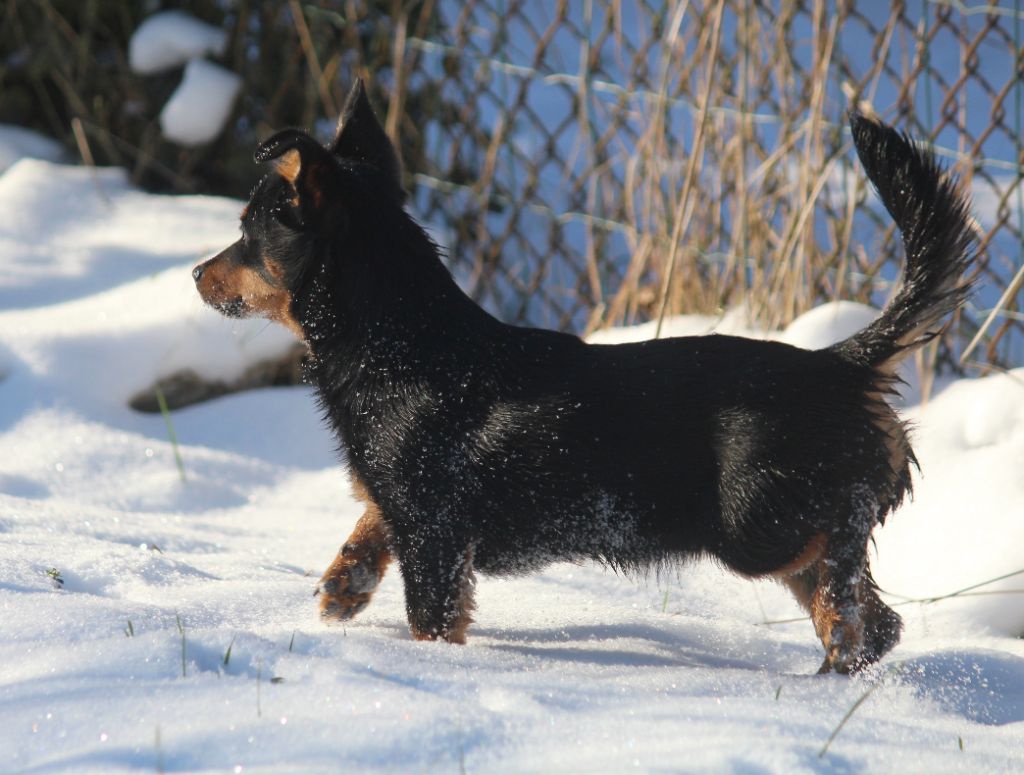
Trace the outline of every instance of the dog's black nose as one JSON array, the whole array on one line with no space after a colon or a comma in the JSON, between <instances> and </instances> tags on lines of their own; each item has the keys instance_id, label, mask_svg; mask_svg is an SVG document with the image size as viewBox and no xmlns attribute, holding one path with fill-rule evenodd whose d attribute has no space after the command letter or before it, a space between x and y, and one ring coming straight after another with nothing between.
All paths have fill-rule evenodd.
<instances>
[{"instance_id":1,"label":"dog's black nose","mask_svg":"<svg viewBox=\"0 0 1024 775\"><path fill-rule=\"evenodd\" d=\"M195 282L199 282L204 272L204 265L201 264L195 267L192 271L192 275Z\"/></svg>"}]
</instances>

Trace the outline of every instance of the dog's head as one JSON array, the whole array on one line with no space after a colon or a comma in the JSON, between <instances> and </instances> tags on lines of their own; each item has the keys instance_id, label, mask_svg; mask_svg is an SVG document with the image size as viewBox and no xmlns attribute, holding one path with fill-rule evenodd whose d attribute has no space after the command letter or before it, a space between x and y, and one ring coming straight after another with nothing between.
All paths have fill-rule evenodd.
<instances>
[{"instance_id":1,"label":"dog's head","mask_svg":"<svg viewBox=\"0 0 1024 775\"><path fill-rule=\"evenodd\" d=\"M255 153L256 162L272 164L273 170L257 184L241 216L241 238L217 255L195 267L192 273L200 296L207 303L229 317L264 317L284 324L301 339L305 337L294 310L295 295L308 272L310 262L324 260L317 248L327 233L342 233L351 217L351 205L369 179L373 189L400 209L404 198L399 160L386 134L372 111L361 80L357 80L345 103L334 140L325 148L301 130L290 129L281 131L262 144Z\"/></svg>"}]
</instances>

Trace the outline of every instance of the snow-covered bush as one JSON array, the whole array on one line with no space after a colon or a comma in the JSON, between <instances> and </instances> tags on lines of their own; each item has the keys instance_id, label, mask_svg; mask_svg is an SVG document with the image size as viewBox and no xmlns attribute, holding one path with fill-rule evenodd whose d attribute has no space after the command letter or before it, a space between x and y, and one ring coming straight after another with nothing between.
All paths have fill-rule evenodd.
<instances>
[{"instance_id":1,"label":"snow-covered bush","mask_svg":"<svg viewBox=\"0 0 1024 775\"><path fill-rule=\"evenodd\" d=\"M147 19L132 36L129 47L129 62L135 73L152 74L185 66L181 82L160 113L160 127L166 138L182 146L191 147L210 142L223 130L241 86L241 77L203 58L207 54L222 55L226 49L227 33L181 12L169 11L155 14Z\"/></svg>"}]
</instances>

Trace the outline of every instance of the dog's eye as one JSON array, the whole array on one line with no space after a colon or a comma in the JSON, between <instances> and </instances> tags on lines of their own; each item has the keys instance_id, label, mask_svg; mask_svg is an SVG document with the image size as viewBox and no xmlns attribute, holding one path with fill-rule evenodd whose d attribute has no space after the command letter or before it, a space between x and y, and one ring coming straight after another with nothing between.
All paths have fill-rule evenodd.
<instances>
[{"instance_id":1,"label":"dog's eye","mask_svg":"<svg viewBox=\"0 0 1024 775\"><path fill-rule=\"evenodd\" d=\"M275 219L280 223L286 227L293 230L299 230L303 225L300 208L290 201L282 200L273 208L272 213Z\"/></svg>"}]
</instances>

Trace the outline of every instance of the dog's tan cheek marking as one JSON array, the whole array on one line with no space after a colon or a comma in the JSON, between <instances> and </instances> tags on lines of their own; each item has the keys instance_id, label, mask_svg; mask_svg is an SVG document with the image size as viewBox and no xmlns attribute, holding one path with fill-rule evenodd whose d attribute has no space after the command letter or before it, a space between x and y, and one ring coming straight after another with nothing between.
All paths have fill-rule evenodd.
<instances>
[{"instance_id":1,"label":"dog's tan cheek marking","mask_svg":"<svg viewBox=\"0 0 1024 775\"><path fill-rule=\"evenodd\" d=\"M271 301L276 290L264 281L257 272L250 268L247 267L237 270L238 280L236 288L250 310L270 318L276 305Z\"/></svg>"},{"instance_id":2,"label":"dog's tan cheek marking","mask_svg":"<svg viewBox=\"0 0 1024 775\"><path fill-rule=\"evenodd\" d=\"M258 272L248 267L232 270L231 290L244 301L249 312L285 325L298 339L305 340L301 327L291 314L291 295L286 289L276 287L266 282ZM274 262L264 261L271 275L277 279L282 275Z\"/></svg>"},{"instance_id":3,"label":"dog's tan cheek marking","mask_svg":"<svg viewBox=\"0 0 1024 775\"><path fill-rule=\"evenodd\" d=\"M283 271L277 263L264 257L263 261L269 275L274 279L277 286L273 297L276 301L276 308L271 318L284 325L299 339L304 341L305 337L300 323L293 315L292 310L293 298L285 283Z\"/></svg>"}]
</instances>

